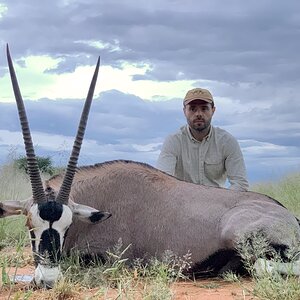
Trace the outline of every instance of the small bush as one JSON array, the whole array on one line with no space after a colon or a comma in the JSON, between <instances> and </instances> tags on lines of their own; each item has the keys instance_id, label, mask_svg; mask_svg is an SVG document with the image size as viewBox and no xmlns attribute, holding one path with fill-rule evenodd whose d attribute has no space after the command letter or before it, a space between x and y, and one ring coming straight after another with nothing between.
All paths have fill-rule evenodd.
<instances>
[{"instance_id":1,"label":"small bush","mask_svg":"<svg viewBox=\"0 0 300 300\"><path fill-rule=\"evenodd\" d=\"M36 156L37 163L39 170L43 173L44 173L48 174L52 176L54 173L55 169L53 165L52 161L50 157L46 157ZM27 159L26 156L22 156L15 160L15 164L18 169L27 173L28 173Z\"/></svg>"}]
</instances>

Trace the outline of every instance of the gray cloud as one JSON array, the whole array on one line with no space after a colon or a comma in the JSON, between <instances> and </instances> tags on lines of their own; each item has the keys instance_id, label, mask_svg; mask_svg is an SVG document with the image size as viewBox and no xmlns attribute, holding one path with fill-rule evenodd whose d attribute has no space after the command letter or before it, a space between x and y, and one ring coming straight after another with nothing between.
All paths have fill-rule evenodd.
<instances>
[{"instance_id":1,"label":"gray cloud","mask_svg":"<svg viewBox=\"0 0 300 300\"><path fill-rule=\"evenodd\" d=\"M96 139L105 143L111 142L114 143L122 139L126 139L130 136L136 139L143 137L143 139L150 139L155 138L159 135L165 135L177 128L184 120L181 109L182 100L172 100L162 103L145 101L133 95L125 94L112 90L107 92L102 93L100 97L94 99L92 106L89 123L88 138ZM26 101L26 105L32 130L44 132L50 134L61 134L70 136L74 135L83 105L83 101L75 100L56 100L42 99L38 101ZM14 131L19 129L16 107L15 103L0 103L0 129L5 129Z\"/></svg>"},{"instance_id":2,"label":"gray cloud","mask_svg":"<svg viewBox=\"0 0 300 300\"><path fill-rule=\"evenodd\" d=\"M102 93L94 99L87 128L86 136L81 153L80 164L88 164L115 159L128 159L142 161L154 165L159 153L162 142L169 133L177 131L179 127L186 123L182 111L182 99L175 99L161 102L153 102L145 101L135 96L113 90ZM289 170L293 170L300 167L300 152L299 139L300 125L294 117L289 107L299 108L298 103L292 103L288 107L276 105L260 110L254 109L241 113L223 110L217 111L214 117L214 124L229 130L240 142L251 181L272 178ZM72 146L83 102L78 100L58 100L42 99L38 101L26 101L27 113L31 128L33 139L39 155L50 155L57 164L65 164ZM0 135L1 157L2 162L12 147L16 147L18 153L24 153L15 103L0 103Z\"/></svg>"},{"instance_id":3,"label":"gray cloud","mask_svg":"<svg viewBox=\"0 0 300 300\"><path fill-rule=\"evenodd\" d=\"M216 100L217 109L214 119L215 124L228 130L241 141L251 178L264 178L272 175L273 167L279 166L282 171L300 167L299 141L300 123L299 119L300 67L298 56L300 49L299 31L300 13L300 2L292 0L285 3L276 0L248 1L230 0L225 3L221 0L173 0L159 1L73 0L33 1L1 0L9 9L0 16L0 46L8 42L15 60L20 63L25 55L48 55L62 60L56 68L44 71L59 74L72 71L80 65L94 65L97 56L101 54L102 64L121 68L124 61L140 64L149 64L150 68L145 75L134 75L133 80L151 79L155 81L196 80L195 85L211 88ZM147 102L133 95L128 95L112 90L102 94L94 100L86 137L99 153L94 153L88 146L82 156L82 162L119 158L130 158L154 163L160 144L166 135L176 130L184 121L181 108L181 100L177 99L161 102ZM74 136L82 105L82 101L42 99L34 102L26 101L27 108L32 130L41 134L56 135L58 146L63 148L63 140ZM15 105L0 103L0 129L15 132L19 130ZM6 71L5 59L0 59L0 78ZM0 135L1 156L9 146L2 141ZM47 144L39 149L47 154Z\"/></svg>"},{"instance_id":4,"label":"gray cloud","mask_svg":"<svg viewBox=\"0 0 300 300\"><path fill-rule=\"evenodd\" d=\"M171 0L161 1L125 1L94 0L86 1L74 0L36 1L30 0L21 3L15 0L2 0L8 9L0 20L0 44L10 43L14 60L27 55L48 55L62 60L56 68L44 72L56 73L73 72L77 66L89 64L93 66L97 56L101 54L102 64L121 68L124 61L140 64L148 63L150 67L146 74L133 76L134 80L148 79L158 81L168 81L180 79L201 80L212 80L212 90L216 96L229 97L241 102L254 103L263 102L269 104L286 100L297 99L300 92L300 65L298 57L300 50L300 42L298 32L300 2L293 0L287 2L266 0L246 3L238 0L226 0L226 6L222 0L206 1L189 0L184 2ZM5 72L1 68L6 62L0 59L0 76ZM101 48L87 42L101 43Z\"/></svg>"},{"instance_id":5,"label":"gray cloud","mask_svg":"<svg viewBox=\"0 0 300 300\"><path fill-rule=\"evenodd\" d=\"M178 78L178 74L184 74L185 79L205 79L229 82L261 82L267 84L281 81L288 82L298 76L300 67L296 62L299 51L298 26L300 4L295 0L285 4L280 1L265 1L246 3L235 0L228 1L225 6L222 1L186 1L184 5L179 1L168 0L163 3L156 1L138 1L68 1L29 1L24 2L14 1L3 1L9 8L0 21L0 31L3 43L10 42L17 57L26 54L49 54L54 57L60 57L64 59L54 72L71 72L77 65L95 62L89 57L101 53L106 64L117 65L122 61L147 62L154 68L144 77L159 80L173 80ZM80 41L100 41L107 45L101 50Z\"/></svg>"}]
</instances>

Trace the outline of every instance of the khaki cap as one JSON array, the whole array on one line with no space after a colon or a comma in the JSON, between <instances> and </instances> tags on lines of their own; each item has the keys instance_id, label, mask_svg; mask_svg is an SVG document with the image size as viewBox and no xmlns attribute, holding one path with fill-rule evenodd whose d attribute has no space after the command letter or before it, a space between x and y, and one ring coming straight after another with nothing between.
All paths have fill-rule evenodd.
<instances>
[{"instance_id":1,"label":"khaki cap","mask_svg":"<svg viewBox=\"0 0 300 300\"><path fill-rule=\"evenodd\" d=\"M188 91L184 99L183 104L186 105L195 100L201 100L205 101L209 103L213 103L214 102L212 94L206 89L200 88L195 88Z\"/></svg>"}]
</instances>

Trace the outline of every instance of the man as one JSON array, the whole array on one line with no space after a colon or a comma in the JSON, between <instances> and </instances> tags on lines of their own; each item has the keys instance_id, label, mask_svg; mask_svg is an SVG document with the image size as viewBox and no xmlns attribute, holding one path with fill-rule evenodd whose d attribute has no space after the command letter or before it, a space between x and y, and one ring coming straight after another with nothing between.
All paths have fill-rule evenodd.
<instances>
[{"instance_id":1,"label":"man","mask_svg":"<svg viewBox=\"0 0 300 300\"><path fill-rule=\"evenodd\" d=\"M248 191L248 182L246 178L246 171L243 156L237 141L231 134L217 127L213 127L211 124L212 117L215 111L214 100L211 94L208 90L200 88L195 88L187 92L183 102L183 110L187 121L187 125L180 128L180 131L167 137L162 147L157 163L157 168L184 181L200 184L218 187L224 187L227 178L231 189L243 191Z\"/></svg>"}]
</instances>

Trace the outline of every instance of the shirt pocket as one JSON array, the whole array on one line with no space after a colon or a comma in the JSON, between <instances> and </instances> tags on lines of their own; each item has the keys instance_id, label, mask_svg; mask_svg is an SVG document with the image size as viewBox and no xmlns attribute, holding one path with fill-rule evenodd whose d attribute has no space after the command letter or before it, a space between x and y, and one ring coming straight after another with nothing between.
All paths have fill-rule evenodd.
<instances>
[{"instance_id":1,"label":"shirt pocket","mask_svg":"<svg viewBox=\"0 0 300 300\"><path fill-rule=\"evenodd\" d=\"M224 175L225 171L224 163L222 159L220 158L216 158L214 159L205 159L204 164L204 171L207 177L211 179L218 179L222 177Z\"/></svg>"}]
</instances>

